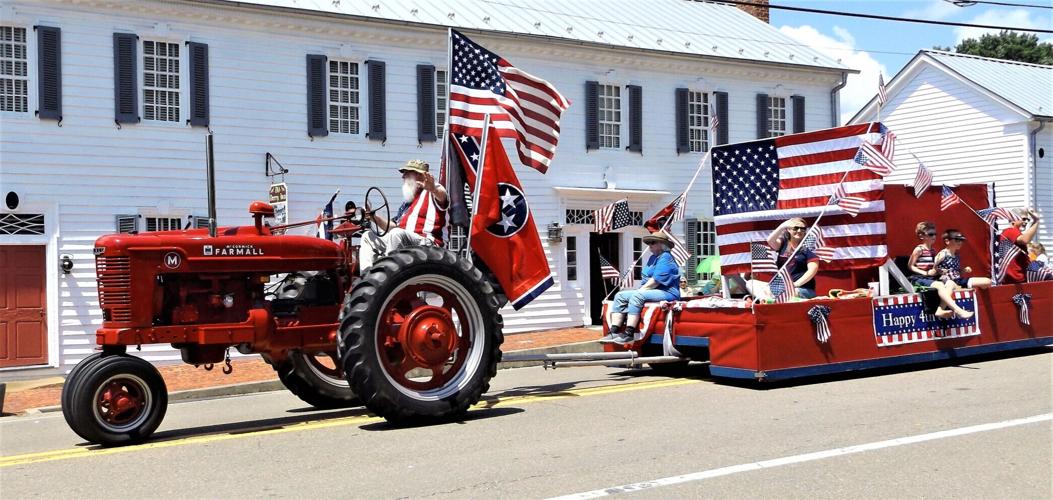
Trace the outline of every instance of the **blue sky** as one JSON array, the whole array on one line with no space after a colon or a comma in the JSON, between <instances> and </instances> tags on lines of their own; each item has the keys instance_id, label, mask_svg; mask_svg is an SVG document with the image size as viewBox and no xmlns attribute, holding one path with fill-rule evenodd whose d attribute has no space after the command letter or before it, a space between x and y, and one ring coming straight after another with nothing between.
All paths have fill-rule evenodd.
<instances>
[{"instance_id":1,"label":"blue sky","mask_svg":"<svg viewBox=\"0 0 1053 500\"><path fill-rule=\"evenodd\" d=\"M842 120L849 118L874 95L879 71L885 74L886 83L920 50L935 46L954 47L961 39L977 37L989 30L846 17L771 9L770 24L796 40L842 61L863 74L850 76L849 83L842 91ZM1053 29L1052 10L978 4L970 7L958 7L942 0L771 0L772 4L883 15L916 19L939 20L991 25ZM1050 6L1049 0L1002 0L1012 3ZM1049 34L1038 34L1042 41L1053 41Z\"/></svg>"}]
</instances>

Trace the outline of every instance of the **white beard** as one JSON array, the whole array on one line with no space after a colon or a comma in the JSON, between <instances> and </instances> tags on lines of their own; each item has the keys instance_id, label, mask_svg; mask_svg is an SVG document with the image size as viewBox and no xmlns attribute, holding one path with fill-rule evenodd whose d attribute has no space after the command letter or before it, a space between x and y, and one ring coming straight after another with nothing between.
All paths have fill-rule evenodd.
<instances>
[{"instance_id":1,"label":"white beard","mask_svg":"<svg viewBox=\"0 0 1053 500\"><path fill-rule=\"evenodd\" d=\"M415 198L418 191L418 186L416 181L412 179L405 179L402 185L402 192L403 198L405 202L412 202Z\"/></svg>"}]
</instances>

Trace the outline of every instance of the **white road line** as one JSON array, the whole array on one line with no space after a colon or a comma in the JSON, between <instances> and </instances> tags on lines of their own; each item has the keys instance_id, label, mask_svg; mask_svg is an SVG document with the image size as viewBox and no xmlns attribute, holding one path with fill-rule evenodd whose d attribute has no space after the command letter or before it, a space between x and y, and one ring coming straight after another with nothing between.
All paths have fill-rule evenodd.
<instances>
[{"instance_id":1,"label":"white road line","mask_svg":"<svg viewBox=\"0 0 1053 500\"><path fill-rule=\"evenodd\" d=\"M645 490L740 473L864 452L893 447L1018 426L1053 420L1053 414L1044 414L1029 417L959 428L828 450L743 464L736 465L681 475L561 496L555 499L586 499Z\"/></svg>"}]
</instances>

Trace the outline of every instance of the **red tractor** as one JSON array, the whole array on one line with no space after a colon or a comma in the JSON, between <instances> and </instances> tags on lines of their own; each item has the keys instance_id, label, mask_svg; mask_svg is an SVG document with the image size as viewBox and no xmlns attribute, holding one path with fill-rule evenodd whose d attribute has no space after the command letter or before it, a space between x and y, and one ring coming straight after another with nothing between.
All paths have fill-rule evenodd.
<instances>
[{"instance_id":1,"label":"red tractor","mask_svg":"<svg viewBox=\"0 0 1053 500\"><path fill-rule=\"evenodd\" d=\"M103 322L95 337L100 350L77 364L69 374L61 398L64 417L74 431L88 441L106 445L129 444L147 439L161 423L167 407L166 385L155 366L126 352L128 347L161 342L180 349L184 362L207 367L229 360L229 349L259 354L277 370L281 383L304 401L322 409L362 404L392 422L453 418L465 412L487 390L501 356L502 331L501 296L483 273L468 261L438 246L409 247L379 260L359 277L352 235L378 230L359 208L340 218L341 244L315 237L280 234L263 222L275 213L270 205L256 201L249 207L255 224L246 226L102 236L95 243L98 293ZM214 193L210 161L210 217L214 221ZM366 207L371 206L371 196L384 194L372 187L366 194ZM387 209L386 198L377 210Z\"/></svg>"}]
</instances>

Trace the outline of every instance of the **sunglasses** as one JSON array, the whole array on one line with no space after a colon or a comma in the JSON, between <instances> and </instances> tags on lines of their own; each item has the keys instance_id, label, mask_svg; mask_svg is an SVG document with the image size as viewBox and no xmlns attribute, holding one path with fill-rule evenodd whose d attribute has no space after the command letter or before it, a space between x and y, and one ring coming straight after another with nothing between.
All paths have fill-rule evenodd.
<instances>
[{"instance_id":1,"label":"sunglasses","mask_svg":"<svg viewBox=\"0 0 1053 500\"><path fill-rule=\"evenodd\" d=\"M959 236L955 236L957 237L953 237L947 238L948 240L957 241L965 241L966 239L965 237Z\"/></svg>"},{"instance_id":2,"label":"sunglasses","mask_svg":"<svg viewBox=\"0 0 1053 500\"><path fill-rule=\"evenodd\" d=\"M923 235L930 237L934 237L938 234L935 232L927 232Z\"/></svg>"},{"instance_id":3,"label":"sunglasses","mask_svg":"<svg viewBox=\"0 0 1053 500\"><path fill-rule=\"evenodd\" d=\"M803 231L807 229L806 227L800 226L795 226L795 227L788 228L793 231Z\"/></svg>"}]
</instances>

